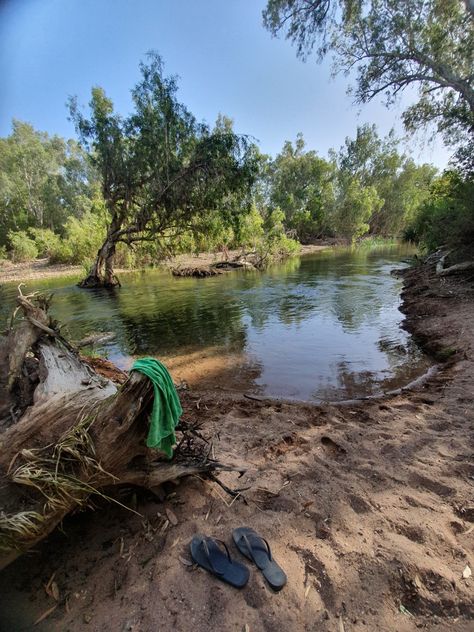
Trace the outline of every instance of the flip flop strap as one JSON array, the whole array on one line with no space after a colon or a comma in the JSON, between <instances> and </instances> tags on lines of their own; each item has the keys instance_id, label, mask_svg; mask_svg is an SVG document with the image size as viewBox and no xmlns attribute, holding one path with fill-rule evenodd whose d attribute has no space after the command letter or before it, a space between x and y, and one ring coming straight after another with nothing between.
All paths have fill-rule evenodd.
<instances>
[{"instance_id":1,"label":"flip flop strap","mask_svg":"<svg viewBox=\"0 0 474 632\"><path fill-rule=\"evenodd\" d=\"M223 575L226 573L217 569L216 569L212 561L212 560L207 542L203 539L201 543L205 553L208 561L213 572L218 575ZM229 550L227 546L223 541L216 539L213 540L217 542L224 546L227 556L229 562L231 563L231 559Z\"/></svg>"},{"instance_id":2,"label":"flip flop strap","mask_svg":"<svg viewBox=\"0 0 474 632\"><path fill-rule=\"evenodd\" d=\"M243 539L253 559L255 560L255 555L253 550L249 539L246 534L242 534L241 538ZM270 547L266 539L260 536L254 536L257 537L265 543L270 562L271 560L272 562L272 556Z\"/></svg>"}]
</instances>

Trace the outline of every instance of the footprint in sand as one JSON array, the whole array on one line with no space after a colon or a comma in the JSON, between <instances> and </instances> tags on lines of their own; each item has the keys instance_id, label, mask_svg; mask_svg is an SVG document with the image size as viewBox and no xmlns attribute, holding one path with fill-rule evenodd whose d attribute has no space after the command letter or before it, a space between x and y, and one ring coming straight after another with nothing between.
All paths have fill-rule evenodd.
<instances>
[{"instance_id":1,"label":"footprint in sand","mask_svg":"<svg viewBox=\"0 0 474 632\"><path fill-rule=\"evenodd\" d=\"M325 452L333 458L337 458L343 456L347 454L347 450L333 440L327 436L323 436L321 439L321 443Z\"/></svg>"}]
</instances>

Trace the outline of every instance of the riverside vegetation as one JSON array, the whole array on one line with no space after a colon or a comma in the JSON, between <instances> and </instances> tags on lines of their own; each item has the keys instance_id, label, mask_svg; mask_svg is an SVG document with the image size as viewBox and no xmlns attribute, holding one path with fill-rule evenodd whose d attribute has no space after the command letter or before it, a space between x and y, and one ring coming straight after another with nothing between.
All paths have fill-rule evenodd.
<instances>
[{"instance_id":1,"label":"riverside vegetation","mask_svg":"<svg viewBox=\"0 0 474 632\"><path fill-rule=\"evenodd\" d=\"M380 630L471 632L474 613L472 590L472 464L474 377L472 320L474 309L472 278L473 217L472 196L474 9L470 0L268 0L264 24L275 34L285 31L301 55L334 53L341 70L356 69L356 99L364 103L382 92L390 102L407 86L420 88L419 98L403 116L408 129L431 124L456 147L451 170L428 174L426 185L409 186L410 160L404 156L392 173L370 144L363 161L364 138L387 150L395 138L378 139L370 125L325 160L303 146L303 138L287 144L274 160L261 156L251 139L234 134L229 120L221 116L213 128L199 124L176 98L176 81L163 75L161 60L152 55L133 94L135 111L127 119L117 115L102 90L95 88L87 117L70 102L81 145L39 134L41 141L61 158L50 171L25 150L15 157L16 143L9 137L2 146L2 215L2 240L11 257L27 244L32 257L49 243L74 253L82 231L98 240L88 255L85 285L116 285L114 266L121 255L152 263L172 251L198 250L214 234L216 249L231 243L250 250L329 237L355 241L368 234L373 242L400 234L438 252L405 274L402 302L406 328L430 355L444 362L420 385L370 400L314 404L245 396L242 392L220 389L221 369L211 391L182 388L181 397L185 414L173 463L149 459L142 447L150 405L150 387L135 374L108 400L104 388L115 389L74 354L55 317L47 315L48 297L35 294L16 298L26 318L14 321L0 341L0 372L3 480L3 565L11 563L0 576L0 607L4 629L83 630L85 623L96 629L172 629L201 632L211 629ZM266 590L255 572L248 590L231 592L193 568L185 546L195 532L211 532L223 540L237 524L250 524L270 540L276 559L284 559L289 583L280 597ZM155 488L157 482L183 475L182 466L216 465L213 445L226 472L190 478L184 486L165 488L159 498L138 494L136 487ZM308 284L298 293L302 313L292 310L288 283L280 307L299 325L308 307ZM108 317L102 291L86 294L75 287L77 312L83 299L96 301L101 318ZM345 290L333 296L343 318L350 323L354 300ZM128 286L119 292L106 292L116 308L126 308ZM104 503L112 484L122 482L115 509ZM91 491L97 514L75 511L87 505ZM145 278L141 279L141 293L154 298ZM448 252L462 264L445 267ZM35 554L12 560L34 544ZM173 331L169 328L158 338L169 342ZM217 304L230 317L229 300ZM381 338L381 352L390 351L389 341ZM252 274L228 279L247 283ZM64 517L63 530L49 531ZM217 486L234 496L228 503ZM152 310L159 328L166 323ZM35 138L39 135L27 126L22 129ZM123 504L134 509L124 518ZM73 176L75 163L84 175ZM277 308L272 287L271 310Z\"/></svg>"},{"instance_id":2,"label":"riverside vegetation","mask_svg":"<svg viewBox=\"0 0 474 632\"><path fill-rule=\"evenodd\" d=\"M252 145L252 185L245 201L232 197L208 211L204 208L184 221L179 217L172 218L174 223L152 237L139 235L137 241L124 235L116 245L113 263L122 268L154 265L169 255L241 248L269 261L297 253L300 244L335 238L349 243L367 235L383 239L401 236L405 230L410 239L425 239L432 247L433 231L425 230L433 218L427 204L449 194L456 178L456 187L461 184L456 173L440 174L430 164L419 165L399 151L399 140L392 134L382 139L374 126L358 127L356 139L347 139L343 147L326 158L307 148L301 135L293 142L288 141L274 159L260 153L256 145ZM94 153L89 153L76 142L36 131L27 123L14 121L11 135L0 140L0 159L3 175L0 185L0 258L20 262L47 256L51 263L79 264L88 270L105 240L112 216L103 194L100 175L94 164Z\"/></svg>"},{"instance_id":3,"label":"riverside vegetation","mask_svg":"<svg viewBox=\"0 0 474 632\"><path fill-rule=\"evenodd\" d=\"M57 263L83 264L87 271L83 286L118 284L113 266L130 267L153 265L171 254L240 248L254 253L263 263L296 253L300 244L328 238L354 242L367 235L376 238L405 237L430 251L446 245L452 259L470 257L474 241L474 85L474 14L470 2L426 0L320 0L310 3L300 0L269 0L263 15L266 28L275 36L283 34L297 46L297 55L306 60L314 52L319 59L332 52L336 71L356 74L352 92L357 103L365 103L381 95L390 106L407 86L418 90L418 98L402 115L408 133L423 126L442 136L455 152L449 169L440 174L432 165L418 165L403 152L393 132L383 139L372 124L358 127L354 138L347 138L343 146L325 157L306 147L302 134L285 143L277 157L262 154L252 138L234 133L231 119L221 114L213 127L199 122L177 98L177 78L165 74L162 59L154 52L140 65L141 78L132 91L133 111L127 118L117 113L102 88L93 88L88 114L82 112L73 98L68 106L80 140L67 140L40 132L27 123L14 120L11 135L0 140L0 260L26 261L42 255Z\"/></svg>"}]
</instances>

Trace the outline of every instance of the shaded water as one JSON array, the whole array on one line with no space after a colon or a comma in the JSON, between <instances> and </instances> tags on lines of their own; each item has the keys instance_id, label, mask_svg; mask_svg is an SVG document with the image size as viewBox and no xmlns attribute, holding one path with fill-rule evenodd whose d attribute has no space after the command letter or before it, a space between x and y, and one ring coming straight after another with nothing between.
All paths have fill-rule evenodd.
<instances>
[{"instance_id":1,"label":"shaded water","mask_svg":"<svg viewBox=\"0 0 474 632\"><path fill-rule=\"evenodd\" d=\"M374 394L406 384L426 370L428 361L400 326L404 316L399 312L401 281L390 275L390 270L405 261L410 252L406 247L397 246L373 251L332 250L288 261L263 273L243 271L204 279L174 278L165 271L149 271L123 275L121 290L87 290L77 289L72 278L29 282L26 290L47 289L54 291L53 315L66 326L67 335L77 340L92 332L116 332L115 340L96 349L124 368L128 368L135 356L152 355L164 360L170 367L175 379L184 379L204 386L245 389L267 395L304 399L343 399ZM14 302L16 285L7 284L0 287L0 318L4 323Z\"/></svg>"}]
</instances>

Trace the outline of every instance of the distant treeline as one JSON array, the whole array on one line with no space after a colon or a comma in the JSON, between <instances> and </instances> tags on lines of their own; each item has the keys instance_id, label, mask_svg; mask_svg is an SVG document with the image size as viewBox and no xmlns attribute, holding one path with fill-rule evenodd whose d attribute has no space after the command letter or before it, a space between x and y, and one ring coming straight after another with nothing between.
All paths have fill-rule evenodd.
<instances>
[{"instance_id":1,"label":"distant treeline","mask_svg":"<svg viewBox=\"0 0 474 632\"><path fill-rule=\"evenodd\" d=\"M364 236L405 237L432 249L451 240L468 244L474 242L473 181L453 170L440 175L431 164L418 165L400 150L400 142L393 133L382 139L374 126L365 125L358 128L354 139L348 138L338 152L332 149L326 159L307 147L301 134L294 142L287 141L275 159L260 152L257 147L253 147L258 174L253 186L252 203L229 215L228 208L194 217L186 229L129 247L123 243L117 246L116 264L120 266L152 265L169 254L236 248L243 248L271 258L298 251L298 243L311 243L321 239L336 238L352 242ZM0 257L21 261L47 256L54 262L89 265L103 242L110 218L102 193L102 184L89 155L78 142L36 131L29 123L14 121L11 135L0 140ZM229 120L222 116L220 125L232 126Z\"/></svg>"}]
</instances>

